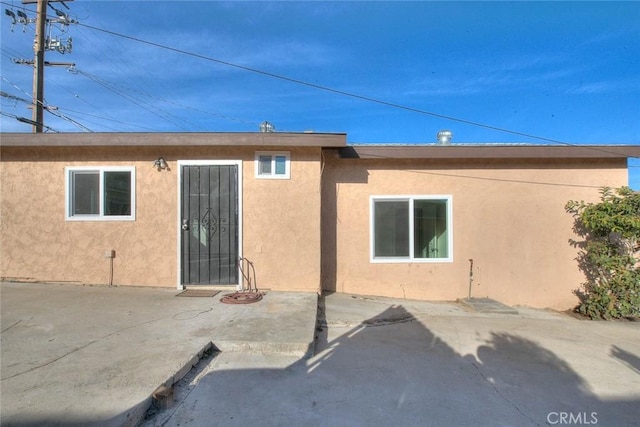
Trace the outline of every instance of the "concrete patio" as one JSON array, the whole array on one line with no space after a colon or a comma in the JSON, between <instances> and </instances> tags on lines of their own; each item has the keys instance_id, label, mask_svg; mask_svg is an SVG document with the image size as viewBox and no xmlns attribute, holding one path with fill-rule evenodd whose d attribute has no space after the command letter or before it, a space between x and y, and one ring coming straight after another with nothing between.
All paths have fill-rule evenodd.
<instances>
[{"instance_id":1,"label":"concrete patio","mask_svg":"<svg viewBox=\"0 0 640 427\"><path fill-rule=\"evenodd\" d=\"M2 283L0 292L2 306L1 425L132 425L161 426L250 425L370 426L405 425L531 426L560 424L561 419L610 426L640 425L640 323L583 321L553 311L516 307L506 314L459 303L418 301L331 294L319 299L316 294L268 292L260 303L230 306L219 302L221 294L211 298L175 298L178 291L166 289L94 287L56 284ZM153 392L162 385L174 386L170 407L147 413Z\"/></svg>"},{"instance_id":2,"label":"concrete patio","mask_svg":"<svg viewBox=\"0 0 640 427\"><path fill-rule=\"evenodd\" d=\"M219 301L222 294L209 298L177 298L178 290L116 287L97 287L51 284L17 283L1 283L1 333L1 416L2 425L75 425L98 424L119 426L137 424L151 404L151 394L162 384L171 385L189 371L203 353L214 348L224 351L244 351L277 354L299 358L307 354L313 344L316 315L317 295L312 293L290 293L268 292L259 303L244 305L227 305Z\"/></svg>"}]
</instances>

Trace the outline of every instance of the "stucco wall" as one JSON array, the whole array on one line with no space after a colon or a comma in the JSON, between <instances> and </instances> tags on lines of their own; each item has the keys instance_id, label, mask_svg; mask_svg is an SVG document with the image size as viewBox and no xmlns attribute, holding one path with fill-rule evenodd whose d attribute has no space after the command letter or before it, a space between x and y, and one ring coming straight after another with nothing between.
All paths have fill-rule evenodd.
<instances>
[{"instance_id":1,"label":"stucco wall","mask_svg":"<svg viewBox=\"0 0 640 427\"><path fill-rule=\"evenodd\" d=\"M37 148L3 147L1 167L0 231L2 238L0 277L27 280L105 284L109 281L109 259L104 258L105 250L116 250L113 284L121 285L176 287L178 280L178 173L177 160L243 160L243 256L254 262L259 288L317 291L320 285L320 148L270 147L249 147L151 147ZM65 166L111 166L135 166L136 174L136 221L65 221ZM254 152L261 151L291 151L291 180L258 180L254 178ZM160 156L165 156L170 170L157 171L151 163Z\"/></svg>"},{"instance_id":2,"label":"stucco wall","mask_svg":"<svg viewBox=\"0 0 640 427\"><path fill-rule=\"evenodd\" d=\"M626 162L622 160L551 160L542 162L530 160L472 161L387 160L382 161L344 159L328 156L323 177L323 290L416 299L449 300L467 297L469 288L470 258L474 263L472 297L493 297L505 303L562 309L574 306L578 302L572 291L580 286L583 277L575 260L576 251L568 241L576 237L572 232L573 218L563 210L569 199L598 200L600 186L619 186L627 184ZM371 263L370 258L370 195L428 195L432 194L452 195L453 209L453 263Z\"/></svg>"}]
</instances>

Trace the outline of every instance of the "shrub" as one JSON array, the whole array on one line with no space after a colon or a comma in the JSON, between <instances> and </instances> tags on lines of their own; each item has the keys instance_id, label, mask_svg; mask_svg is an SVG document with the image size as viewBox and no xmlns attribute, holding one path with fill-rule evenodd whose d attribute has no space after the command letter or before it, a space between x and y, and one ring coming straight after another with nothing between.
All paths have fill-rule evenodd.
<instances>
[{"instance_id":1,"label":"shrub","mask_svg":"<svg viewBox=\"0 0 640 427\"><path fill-rule=\"evenodd\" d=\"M564 208L575 217L574 231L585 240L581 242L573 241L573 245L579 248L578 262L587 279L582 290L576 291L581 301L578 311L594 319L605 319L640 316L640 193L625 187L614 189L605 187L600 190L601 196L599 203L590 203L569 201Z\"/></svg>"}]
</instances>

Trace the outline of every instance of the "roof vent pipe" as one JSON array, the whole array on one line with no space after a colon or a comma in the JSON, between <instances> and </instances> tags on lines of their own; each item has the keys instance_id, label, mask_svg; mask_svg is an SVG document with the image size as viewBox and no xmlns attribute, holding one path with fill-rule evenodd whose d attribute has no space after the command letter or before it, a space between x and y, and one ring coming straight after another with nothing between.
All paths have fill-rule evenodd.
<instances>
[{"instance_id":1,"label":"roof vent pipe","mask_svg":"<svg viewBox=\"0 0 640 427\"><path fill-rule=\"evenodd\" d=\"M437 133L437 144L440 145L450 145L452 140L453 134L451 131L447 130L441 130L441 131Z\"/></svg>"},{"instance_id":2,"label":"roof vent pipe","mask_svg":"<svg viewBox=\"0 0 640 427\"><path fill-rule=\"evenodd\" d=\"M273 124L267 121L263 121L260 125L260 132L264 133L275 132L275 128Z\"/></svg>"}]
</instances>

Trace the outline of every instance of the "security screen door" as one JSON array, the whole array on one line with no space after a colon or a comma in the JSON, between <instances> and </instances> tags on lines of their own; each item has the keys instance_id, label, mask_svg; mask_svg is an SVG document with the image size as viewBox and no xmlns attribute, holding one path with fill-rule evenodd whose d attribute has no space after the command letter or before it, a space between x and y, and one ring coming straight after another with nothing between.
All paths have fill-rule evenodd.
<instances>
[{"instance_id":1,"label":"security screen door","mask_svg":"<svg viewBox=\"0 0 640 427\"><path fill-rule=\"evenodd\" d=\"M183 285L205 285L209 284L224 285L238 285L238 169L237 165L183 165L181 169L181 257L182 261L181 281Z\"/></svg>"}]
</instances>

